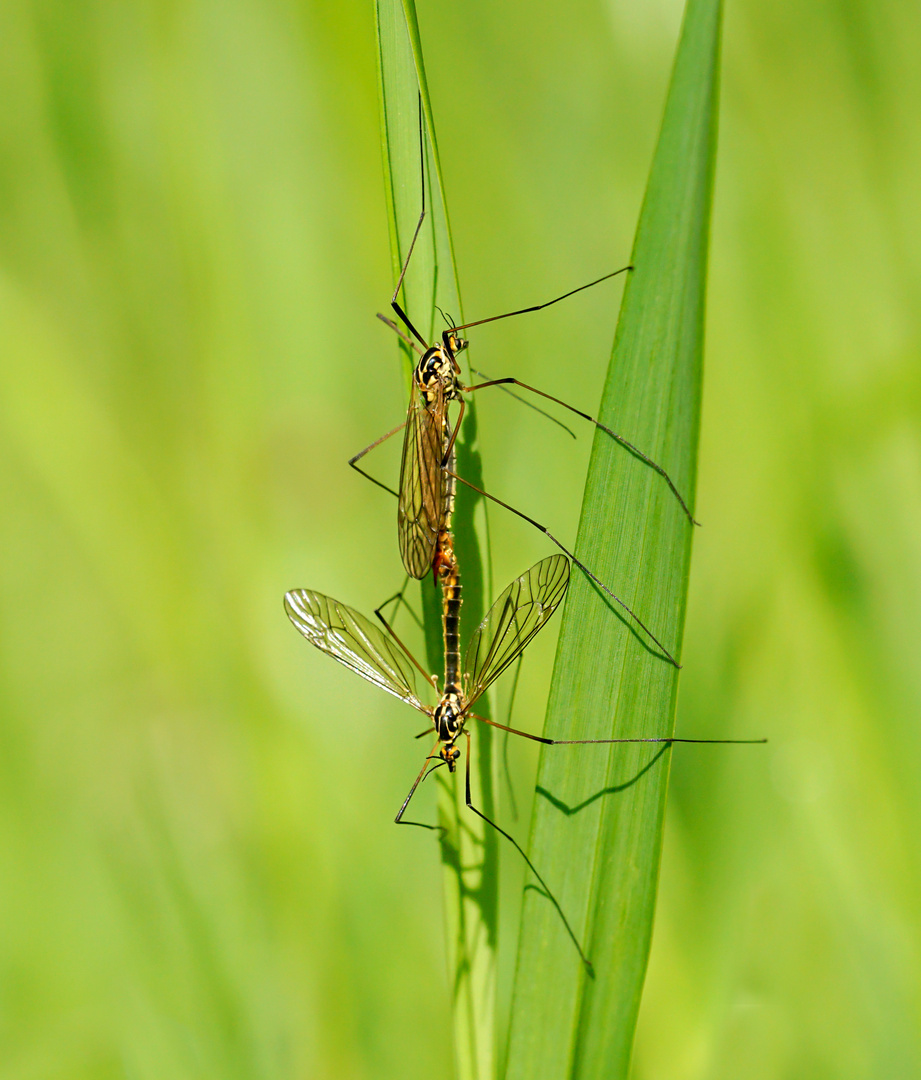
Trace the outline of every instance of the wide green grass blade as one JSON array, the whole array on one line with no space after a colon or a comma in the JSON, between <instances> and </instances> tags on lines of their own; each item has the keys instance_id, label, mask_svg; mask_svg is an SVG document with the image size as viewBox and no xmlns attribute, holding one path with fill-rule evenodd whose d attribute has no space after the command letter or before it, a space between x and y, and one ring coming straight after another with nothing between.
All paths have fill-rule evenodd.
<instances>
[{"instance_id":1,"label":"wide green grass blade","mask_svg":"<svg viewBox=\"0 0 921 1080\"><path fill-rule=\"evenodd\" d=\"M419 218L422 195L420 164L420 101L425 120L425 184L427 215L415 246L402 293L403 307L419 332L430 344L443 325L438 308L462 321L459 294L430 101L427 88L418 25L412 0L377 0L377 15L382 129L394 282L398 277ZM488 1080L495 1074L495 1036L494 1032L498 903L498 847L495 834L465 807L462 769L454 778L439 772L439 820L445 828L441 851L445 870L445 918L458 1076L463 1080ZM466 637L484 614L482 561L472 522L476 501L464 488L458 494L454 524L455 542L464 588L463 622ZM491 730L482 724L476 734L472 789L475 804L493 817L492 748ZM421 583L428 656L432 671L441 672L443 662L440 594L429 581ZM481 472L475 441L475 410L469 408L456 450L460 473L479 485ZM415 355L401 344L409 364Z\"/></svg>"},{"instance_id":2,"label":"wide green grass blade","mask_svg":"<svg viewBox=\"0 0 921 1080\"><path fill-rule=\"evenodd\" d=\"M627 1073L652 933L670 753L661 747L633 746L545 748L540 759L530 849L595 967L592 977L581 963L552 904L533 886L526 887L510 1030L508 1078L621 1077ZM665 111L634 246L634 271L627 283L599 417L661 463L693 506L699 423L708 230L716 139L720 0L689 0ZM578 553L677 655L681 647L690 564L692 528L660 477L599 433L594 442L578 537ZM575 573L562 624L545 733L554 738L651 737L669 735L673 728L679 672L580 573Z\"/></svg>"}]
</instances>

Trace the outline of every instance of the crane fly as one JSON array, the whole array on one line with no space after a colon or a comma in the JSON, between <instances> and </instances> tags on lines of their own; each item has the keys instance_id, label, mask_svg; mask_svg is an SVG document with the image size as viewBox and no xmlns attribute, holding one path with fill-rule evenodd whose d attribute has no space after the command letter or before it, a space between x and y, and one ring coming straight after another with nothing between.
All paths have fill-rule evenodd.
<instances>
[{"instance_id":1,"label":"crane fly","mask_svg":"<svg viewBox=\"0 0 921 1080\"><path fill-rule=\"evenodd\" d=\"M538 736L499 723L471 711L489 687L517 658L554 613L566 594L570 577L569 562L562 553L543 559L507 586L471 636L461 664L459 618L461 603L460 573L448 537L441 576L443 590L444 680L438 703L434 707L424 704L417 690L416 671L438 692L438 677L427 673L380 615L386 632L354 609L313 589L294 589L284 595L285 612L296 628L309 642L367 680L424 714L431 725L417 737L434 734L434 743L394 819L395 823L434 827L405 819L406 811L420 783L432 769L445 765L454 774L462 751L457 745L462 736L466 739L465 798L466 806L515 846L544 889L558 913L585 966L591 971L590 963L552 891L518 842L472 803L470 777L470 735L466 723L471 719L545 745L570 745L632 743L762 742L766 740L703 740L672 738L638 738L557 740Z\"/></svg>"},{"instance_id":2,"label":"crane fly","mask_svg":"<svg viewBox=\"0 0 921 1080\"><path fill-rule=\"evenodd\" d=\"M569 563L563 555L549 556L512 582L497 599L471 637L461 663L458 628L461 594L459 569L453 555L443 571L444 680L437 706L424 705L419 696L415 677L417 670L438 693L438 677L427 673L385 622L386 632L351 607L313 590L295 589L285 594L285 610L293 624L312 644L369 681L428 716L435 742L394 821L402 824L407 807L430 762L436 759L454 772L461 752L456 745L462 734L469 738L465 725L470 717L499 728L503 726L470 711L491 684L519 655L557 609L569 585Z\"/></svg>"},{"instance_id":3,"label":"crane fly","mask_svg":"<svg viewBox=\"0 0 921 1080\"><path fill-rule=\"evenodd\" d=\"M424 705L417 692L416 670L438 691L437 676L428 674L385 622L386 633L351 607L313 590L297 589L285 594L285 610L293 624L308 641L350 669L427 716L431 726L418 736L435 735L435 741L394 819L395 823L427 826L403 817L419 785L431 769L445 765L454 774L461 751L456 744L462 735L466 738L465 805L512 843L525 860L553 902L585 965L591 966L553 894L518 842L472 804L470 776L470 735L465 726L469 718L534 739L471 711L474 705L523 650L553 614L567 592L570 574L568 560L562 555L547 557L515 580L503 591L472 635L460 666L459 619L461 600L460 574L448 531L439 546L442 557L440 575L443 591L444 681L437 706Z\"/></svg>"},{"instance_id":4,"label":"crane fly","mask_svg":"<svg viewBox=\"0 0 921 1080\"><path fill-rule=\"evenodd\" d=\"M635 621L674 666L680 666L674 656L630 607L538 521L457 474L453 464L453 448L467 404L464 395L495 385L505 389L511 384L554 402L595 425L663 478L690 523L697 524L680 492L664 469L625 438L586 413L516 378L489 379L476 385L464 386L457 357L469 344L459 331L514 316L540 310L633 268L623 267L548 302L459 325L450 324L437 344L429 344L410 319L398 299L425 216L425 159L422 116L420 107L420 152L422 160L422 210L390 304L408 334L389 318L378 315L420 357L413 371L413 389L406 420L348 460L352 468L398 497L398 533L401 556L408 575L420 580L432 569L438 578L436 559L439 536L444 532L447 494L446 476L462 483L536 527ZM404 433L399 484L397 493L356 465L363 456L402 429ZM457 421L451 426L448 409L455 400L459 406Z\"/></svg>"},{"instance_id":5,"label":"crane fly","mask_svg":"<svg viewBox=\"0 0 921 1080\"><path fill-rule=\"evenodd\" d=\"M472 635L461 668L458 630L461 599L460 575L453 553L444 553L441 577L443 590L444 680L439 702L434 708L421 703L414 678L417 669L437 691L437 676L427 674L392 631L386 633L350 607L313 590L295 589L285 595L285 610L296 628L317 648L427 716L432 727L419 735L434 734L435 741L394 819L397 824L423 824L405 820L404 816L417 787L432 769L446 764L450 773L455 772L461 752L456 744L462 735L466 738L465 805L513 844L542 885L557 910L585 966L592 968L551 890L517 841L472 804L470 775L470 735L465 726L470 718L507 731L536 739L472 712L473 707L496 678L512 663L553 614L564 597L569 583L569 564L564 555L554 555L539 562L505 589Z\"/></svg>"}]
</instances>

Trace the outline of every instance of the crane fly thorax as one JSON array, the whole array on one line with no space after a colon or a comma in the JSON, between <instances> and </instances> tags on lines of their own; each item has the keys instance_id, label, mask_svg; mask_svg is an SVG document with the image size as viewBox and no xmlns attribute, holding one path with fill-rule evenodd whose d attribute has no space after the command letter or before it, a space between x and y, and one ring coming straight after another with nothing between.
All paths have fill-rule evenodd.
<instances>
[{"instance_id":1,"label":"crane fly thorax","mask_svg":"<svg viewBox=\"0 0 921 1080\"><path fill-rule=\"evenodd\" d=\"M447 688L433 714L434 724L439 740L445 744L439 751L439 756L449 765L449 770L453 772L460 752L453 744L463 731L465 718L463 698L456 688Z\"/></svg>"},{"instance_id":2,"label":"crane fly thorax","mask_svg":"<svg viewBox=\"0 0 921 1080\"><path fill-rule=\"evenodd\" d=\"M432 405L440 396L446 401L454 400L460 395L461 387L459 382L457 365L451 350L442 343L428 349L419 360L414 373L414 382L427 404Z\"/></svg>"}]
</instances>

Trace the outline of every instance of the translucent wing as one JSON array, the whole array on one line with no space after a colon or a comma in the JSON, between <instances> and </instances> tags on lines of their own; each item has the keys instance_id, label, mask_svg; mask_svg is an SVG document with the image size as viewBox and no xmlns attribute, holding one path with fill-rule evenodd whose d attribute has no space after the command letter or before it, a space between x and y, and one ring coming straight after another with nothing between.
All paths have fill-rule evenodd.
<instances>
[{"instance_id":1,"label":"translucent wing","mask_svg":"<svg viewBox=\"0 0 921 1080\"><path fill-rule=\"evenodd\" d=\"M444 399L440 395L435 403L428 405L417 398L414 389L414 400L410 406L404 438L399 489L398 520L399 544L404 567L413 578L423 579L431 569L439 530L443 524L445 475L441 468L444 434Z\"/></svg>"},{"instance_id":2,"label":"translucent wing","mask_svg":"<svg viewBox=\"0 0 921 1080\"><path fill-rule=\"evenodd\" d=\"M468 704L472 704L487 688L518 656L553 613L565 595L569 582L570 570L567 558L559 554L544 559L508 586L493 605L471 638L465 656L465 691Z\"/></svg>"},{"instance_id":3,"label":"translucent wing","mask_svg":"<svg viewBox=\"0 0 921 1080\"><path fill-rule=\"evenodd\" d=\"M312 590L296 589L285 594L285 610L295 627L315 646L366 679L423 712L429 712L416 696L415 675L412 663L396 642L366 618L346 605Z\"/></svg>"}]
</instances>

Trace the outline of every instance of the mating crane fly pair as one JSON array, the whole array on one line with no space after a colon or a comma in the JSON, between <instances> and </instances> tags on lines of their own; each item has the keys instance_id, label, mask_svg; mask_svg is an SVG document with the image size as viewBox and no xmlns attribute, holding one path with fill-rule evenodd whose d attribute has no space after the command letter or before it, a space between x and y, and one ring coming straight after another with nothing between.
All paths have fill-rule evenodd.
<instances>
[{"instance_id":1,"label":"mating crane fly pair","mask_svg":"<svg viewBox=\"0 0 921 1080\"><path fill-rule=\"evenodd\" d=\"M454 774L461 754L458 741L466 738L465 799L467 807L500 833L517 849L544 889L588 971L592 967L555 896L519 843L473 804L471 796L469 719L547 745L642 743L755 743L767 740L691 739L673 737L555 740L515 729L471 711L489 687L521 654L563 601L570 579L570 560L626 611L677 668L677 661L628 606L540 523L465 480L456 473L454 447L465 409L464 394L488 387L515 385L567 408L597 426L663 478L691 524L696 524L688 507L665 470L627 440L587 414L514 378L491 379L469 387L462 384L457 356L468 346L460 331L500 319L539 310L632 268L621 269L543 304L445 329L440 344L428 345L397 300L425 217L424 149L420 111L420 140L423 157L423 207L390 304L411 337L385 316L378 316L421 356L414 371L413 394L406 421L354 456L348 463L381 487L392 490L355 464L368 452L405 427L398 496L398 535L403 566L413 578L422 579L432 572L442 588L444 675L440 692L437 676L426 672L378 610L383 630L351 607L312 589L294 589L285 594L285 610L297 630L318 649L427 716L430 726L416 737L434 736L434 743L395 817L395 823L438 828L404 818L412 797L425 777L444 764ZM462 592L460 570L453 546L451 522L458 480L537 527L564 553L541 560L505 588L471 636L461 665L459 624ZM416 672L440 695L435 707L424 704L417 693ZM447 410L452 400L459 403L457 422L452 428Z\"/></svg>"}]
</instances>

